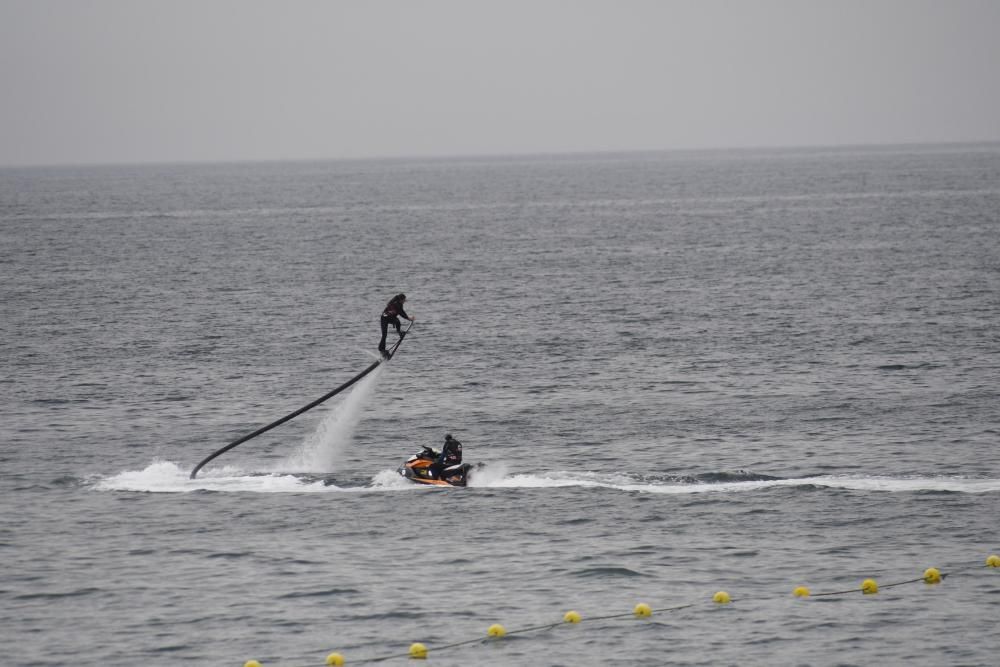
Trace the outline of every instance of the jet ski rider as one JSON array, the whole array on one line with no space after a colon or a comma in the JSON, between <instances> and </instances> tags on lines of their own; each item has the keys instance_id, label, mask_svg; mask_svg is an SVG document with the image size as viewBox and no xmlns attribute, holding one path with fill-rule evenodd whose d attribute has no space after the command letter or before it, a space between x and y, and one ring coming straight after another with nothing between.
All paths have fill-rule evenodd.
<instances>
[{"instance_id":1,"label":"jet ski rider","mask_svg":"<svg viewBox=\"0 0 1000 667\"><path fill-rule=\"evenodd\" d=\"M441 451L429 469L435 479L442 479L447 469L462 464L462 444L449 433L445 437L445 441Z\"/></svg>"}]
</instances>

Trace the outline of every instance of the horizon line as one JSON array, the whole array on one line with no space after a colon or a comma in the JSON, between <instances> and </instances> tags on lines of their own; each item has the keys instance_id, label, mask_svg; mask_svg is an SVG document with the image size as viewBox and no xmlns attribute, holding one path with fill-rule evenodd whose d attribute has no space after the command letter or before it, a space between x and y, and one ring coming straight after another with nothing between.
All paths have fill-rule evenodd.
<instances>
[{"instance_id":1,"label":"horizon line","mask_svg":"<svg viewBox=\"0 0 1000 667\"><path fill-rule=\"evenodd\" d=\"M863 149L887 149L977 146L981 147L1000 146L1000 139L982 139L978 140L919 141L877 143L744 145L727 147L715 146L680 148L651 148L593 149L554 151L535 151L405 154L375 154L368 156L254 158L166 159L48 162L0 164L0 170L71 168L185 166L297 163L369 162L444 161L558 158L593 156L676 154L779 151L784 152L825 150L840 151Z\"/></svg>"}]
</instances>

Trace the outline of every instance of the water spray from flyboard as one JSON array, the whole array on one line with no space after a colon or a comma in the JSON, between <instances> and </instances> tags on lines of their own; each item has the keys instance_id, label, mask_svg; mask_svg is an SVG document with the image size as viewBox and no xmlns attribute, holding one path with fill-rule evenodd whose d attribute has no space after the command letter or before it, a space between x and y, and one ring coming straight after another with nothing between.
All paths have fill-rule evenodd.
<instances>
[{"instance_id":1,"label":"water spray from flyboard","mask_svg":"<svg viewBox=\"0 0 1000 667\"><path fill-rule=\"evenodd\" d=\"M344 452L351 443L354 432L373 396L378 380L385 368L379 367L355 386L341 402L333 405L322 418L312 433L307 436L296 451L275 467L277 471L320 473L335 472L338 463L342 460Z\"/></svg>"}]
</instances>

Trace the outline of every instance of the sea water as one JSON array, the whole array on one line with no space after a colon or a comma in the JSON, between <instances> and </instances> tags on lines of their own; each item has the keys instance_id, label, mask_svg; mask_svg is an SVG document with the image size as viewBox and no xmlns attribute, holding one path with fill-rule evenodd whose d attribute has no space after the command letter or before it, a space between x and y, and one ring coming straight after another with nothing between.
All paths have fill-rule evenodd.
<instances>
[{"instance_id":1,"label":"sea water","mask_svg":"<svg viewBox=\"0 0 1000 667\"><path fill-rule=\"evenodd\" d=\"M434 665L995 664L999 650L1000 570L983 567L1000 543L1000 145L966 145L372 161L0 169L0 343L3 349L0 412L0 663L44 665L321 665L331 651L358 665L383 656L400 665L414 641L426 644ZM375 361L380 309L400 291L417 322L393 359L324 404L220 456L190 480L190 469L215 450L327 393ZM464 442L466 461L480 464L466 489L416 488L394 470L424 444L439 447L447 432ZM931 565L948 575L940 586L917 582ZM498 622L508 637L486 642L486 628ZM877 596L860 594L866 577L883 585ZM640 601L655 609L648 620L631 617ZM581 614L580 625L561 622L570 609ZM717 591L728 591L732 604L713 603Z\"/></svg>"}]
</instances>

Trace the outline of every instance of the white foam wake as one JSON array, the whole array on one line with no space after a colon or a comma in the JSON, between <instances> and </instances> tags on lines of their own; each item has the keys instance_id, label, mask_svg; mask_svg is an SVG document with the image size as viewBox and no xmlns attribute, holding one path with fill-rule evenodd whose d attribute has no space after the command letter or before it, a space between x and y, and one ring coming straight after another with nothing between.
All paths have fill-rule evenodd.
<instances>
[{"instance_id":1,"label":"white foam wake","mask_svg":"<svg viewBox=\"0 0 1000 667\"><path fill-rule=\"evenodd\" d=\"M633 492L662 494L740 493L779 487L810 486L890 493L911 492L1000 493L1000 480L962 477L817 476L798 478L716 482L710 481L700 482L638 481L624 474L612 475L599 473L558 471L528 474L510 474L505 463L492 463L472 472L468 481L471 488L526 488L597 487ZM235 492L281 493L290 492L371 492L442 488L417 485L404 479L394 470L384 470L375 475L367 486L337 486L325 480L280 473L256 473L231 466L215 467L202 472L197 479L190 480L188 470L168 461L155 461L142 470L122 472L90 481L93 488L102 491L129 491L163 493L182 493L200 490Z\"/></svg>"},{"instance_id":2,"label":"white foam wake","mask_svg":"<svg viewBox=\"0 0 1000 667\"><path fill-rule=\"evenodd\" d=\"M970 493L1000 492L1000 480L956 477L820 476L798 478L715 482L642 482L630 481L621 475L605 475L594 473L551 472L553 473L516 474L482 485L503 488L535 488L575 486L612 488L627 491L668 494L721 493L745 492L778 487L793 487L806 485L867 491L894 492L947 492Z\"/></svg>"}]
</instances>

